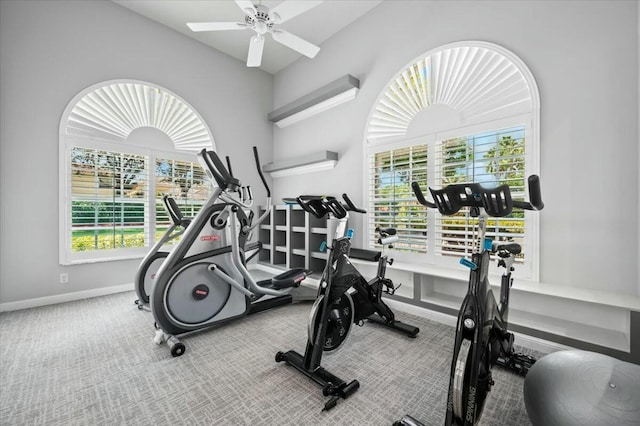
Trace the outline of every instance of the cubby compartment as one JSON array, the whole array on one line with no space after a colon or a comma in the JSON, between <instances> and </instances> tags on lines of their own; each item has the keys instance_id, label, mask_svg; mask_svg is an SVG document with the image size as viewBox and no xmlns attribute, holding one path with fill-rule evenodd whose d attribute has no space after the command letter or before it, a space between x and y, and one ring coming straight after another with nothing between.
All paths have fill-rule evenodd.
<instances>
[{"instance_id":1,"label":"cubby compartment","mask_svg":"<svg viewBox=\"0 0 640 426\"><path fill-rule=\"evenodd\" d=\"M269 263L271 262L271 251L272 250L263 248L263 249L260 250L258 257L258 259L260 262Z\"/></svg>"},{"instance_id":2,"label":"cubby compartment","mask_svg":"<svg viewBox=\"0 0 640 426\"><path fill-rule=\"evenodd\" d=\"M271 236L272 232L271 221L270 222L271 216L270 213L263 222L259 225L258 230L258 241L262 243L262 247L258 255L258 261L261 262L270 263L271 261L272 238ZM257 216L260 217L265 213L265 208L259 208L258 211L259 215Z\"/></svg>"},{"instance_id":3,"label":"cubby compartment","mask_svg":"<svg viewBox=\"0 0 640 426\"><path fill-rule=\"evenodd\" d=\"M309 221L309 229L312 234L321 234L326 235L326 219L322 218L318 218L312 215L308 215Z\"/></svg>"},{"instance_id":4,"label":"cubby compartment","mask_svg":"<svg viewBox=\"0 0 640 426\"><path fill-rule=\"evenodd\" d=\"M273 222L273 226L277 227L279 226L283 226L287 225L287 213L286 206L276 206L272 211L273 216L274 218Z\"/></svg>"},{"instance_id":5,"label":"cubby compartment","mask_svg":"<svg viewBox=\"0 0 640 426\"><path fill-rule=\"evenodd\" d=\"M309 269L311 269L314 275L319 275L323 272L326 262L325 260L320 259L313 257L312 256L309 260Z\"/></svg>"},{"instance_id":6,"label":"cubby compartment","mask_svg":"<svg viewBox=\"0 0 640 426\"><path fill-rule=\"evenodd\" d=\"M293 231L291 234L290 241L291 252L299 254L299 251L306 252L306 236L304 232Z\"/></svg>"},{"instance_id":7,"label":"cubby compartment","mask_svg":"<svg viewBox=\"0 0 640 426\"><path fill-rule=\"evenodd\" d=\"M261 227L258 234L258 238L260 242L264 245L271 245L271 234L270 229L265 229Z\"/></svg>"},{"instance_id":8,"label":"cubby compartment","mask_svg":"<svg viewBox=\"0 0 640 426\"><path fill-rule=\"evenodd\" d=\"M273 256L273 264L275 265L279 265L281 266L286 265L286 253L284 252L276 250L272 252Z\"/></svg>"},{"instance_id":9,"label":"cubby compartment","mask_svg":"<svg viewBox=\"0 0 640 426\"><path fill-rule=\"evenodd\" d=\"M300 228L304 230L306 223L306 216L305 212L301 207L297 206L292 206L290 213L290 220L292 228Z\"/></svg>"},{"instance_id":10,"label":"cubby compartment","mask_svg":"<svg viewBox=\"0 0 640 426\"><path fill-rule=\"evenodd\" d=\"M274 237L273 244L274 248L282 247L286 247L287 246L286 237L286 231L276 230L273 234L273 239Z\"/></svg>"},{"instance_id":11,"label":"cubby compartment","mask_svg":"<svg viewBox=\"0 0 640 426\"><path fill-rule=\"evenodd\" d=\"M309 247L307 248L310 254L321 251L320 250L320 248L323 242L326 242L326 235L322 234L311 233L309 236Z\"/></svg>"},{"instance_id":12,"label":"cubby compartment","mask_svg":"<svg viewBox=\"0 0 640 426\"><path fill-rule=\"evenodd\" d=\"M418 275L417 277L420 283L420 289L421 301L458 310L462 304L466 291L466 283L459 281L452 280L435 276L423 275Z\"/></svg>"},{"instance_id":13,"label":"cubby compartment","mask_svg":"<svg viewBox=\"0 0 640 426\"><path fill-rule=\"evenodd\" d=\"M290 268L304 268L307 266L305 265L306 261L305 256L292 253L290 259Z\"/></svg>"}]
</instances>

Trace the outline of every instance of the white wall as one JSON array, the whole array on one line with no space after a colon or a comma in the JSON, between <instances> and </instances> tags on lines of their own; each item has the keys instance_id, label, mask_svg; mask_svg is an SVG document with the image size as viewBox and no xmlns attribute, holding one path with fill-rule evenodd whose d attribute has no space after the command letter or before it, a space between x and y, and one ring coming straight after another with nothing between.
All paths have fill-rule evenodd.
<instances>
[{"instance_id":1,"label":"white wall","mask_svg":"<svg viewBox=\"0 0 640 426\"><path fill-rule=\"evenodd\" d=\"M281 160L325 149L339 151L340 159L335 171L275 179L275 199L306 193L351 193L357 203L364 204L363 183L363 138L369 112L377 97L395 73L419 55L441 45L461 40L480 40L499 44L512 51L528 65L536 79L541 97L541 178L545 208L541 215L541 281L581 287L607 290L635 295L638 291L638 227L640 183L638 172L638 3L634 1L570 1L566 2L488 1L386 1L353 24L325 42L316 59L301 59L274 77L274 108L279 107L347 73L360 79L361 89L356 100L286 128L274 130L274 160ZM364 229L359 219L356 229L364 243Z\"/></svg>"},{"instance_id":2,"label":"white wall","mask_svg":"<svg viewBox=\"0 0 640 426\"><path fill-rule=\"evenodd\" d=\"M273 76L259 70L247 68L243 63L108 1L1 1L0 9L0 304L131 283L139 260L61 267L58 263L58 132L61 116L69 101L82 90L101 81L128 78L150 82L169 89L189 102L209 125L220 153L231 156L235 174L252 186L257 200L263 201L265 193L253 168L251 146L257 145L265 163L271 160L272 126L265 118L272 105ZM58 284L60 272L69 272L69 284Z\"/></svg>"}]
</instances>

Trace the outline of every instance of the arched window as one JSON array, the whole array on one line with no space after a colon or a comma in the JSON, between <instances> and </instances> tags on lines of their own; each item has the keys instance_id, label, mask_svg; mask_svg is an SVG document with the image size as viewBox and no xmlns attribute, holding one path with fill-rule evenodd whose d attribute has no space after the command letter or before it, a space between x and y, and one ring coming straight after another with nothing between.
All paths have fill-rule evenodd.
<instances>
[{"instance_id":1,"label":"arched window","mask_svg":"<svg viewBox=\"0 0 640 426\"><path fill-rule=\"evenodd\" d=\"M178 201L186 216L194 216L210 193L208 180L195 159L195 153L203 148L215 149L213 138L206 124L197 112L178 96L163 88L144 82L119 80L100 83L81 92L67 106L60 123L60 264L130 258L143 256L168 226L169 219L161 201L163 194L171 195Z\"/></svg>"},{"instance_id":2,"label":"arched window","mask_svg":"<svg viewBox=\"0 0 640 426\"><path fill-rule=\"evenodd\" d=\"M470 220L465 213L444 217L434 210L425 208L417 203L410 186L412 181L417 181L424 187L431 186L437 188L456 182L478 182L488 186L508 183L516 200L525 197L525 180L528 175L538 173L539 143L539 96L536 83L526 65L514 54L499 46L483 42L459 42L434 49L417 58L398 72L380 94L370 113L365 141L368 158L367 176L369 200L368 231L370 247L376 247L374 228L392 226L398 228L401 242L396 245L396 258L442 266L453 266L459 257L470 254L472 240ZM538 222L537 215L515 210L509 217L489 221L489 236L495 239L510 239L523 244L523 253L518 259L524 267L517 268L521 276L537 279Z\"/></svg>"}]
</instances>

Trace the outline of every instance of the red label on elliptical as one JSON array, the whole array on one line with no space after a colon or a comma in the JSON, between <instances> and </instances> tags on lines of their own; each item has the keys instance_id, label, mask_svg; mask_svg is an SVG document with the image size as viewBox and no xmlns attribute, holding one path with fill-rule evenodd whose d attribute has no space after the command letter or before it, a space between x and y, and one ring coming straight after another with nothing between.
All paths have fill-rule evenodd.
<instances>
[{"instance_id":1,"label":"red label on elliptical","mask_svg":"<svg viewBox=\"0 0 640 426\"><path fill-rule=\"evenodd\" d=\"M209 288L204 284L200 284L193 288L192 295L192 297L196 300L202 300L206 298L208 296L209 292Z\"/></svg>"},{"instance_id":2,"label":"red label on elliptical","mask_svg":"<svg viewBox=\"0 0 640 426\"><path fill-rule=\"evenodd\" d=\"M220 240L220 236L218 235L205 235L200 238L201 241L218 241Z\"/></svg>"}]
</instances>

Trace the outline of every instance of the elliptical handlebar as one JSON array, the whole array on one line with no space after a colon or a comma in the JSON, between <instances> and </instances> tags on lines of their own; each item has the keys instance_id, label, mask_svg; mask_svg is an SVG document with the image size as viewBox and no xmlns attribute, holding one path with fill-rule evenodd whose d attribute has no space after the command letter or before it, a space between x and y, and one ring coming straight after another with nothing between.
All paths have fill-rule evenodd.
<instances>
[{"instance_id":1,"label":"elliptical handlebar","mask_svg":"<svg viewBox=\"0 0 640 426\"><path fill-rule=\"evenodd\" d=\"M167 211L174 225L178 226L182 224L184 220L184 217L178 205L174 199L168 195L163 195L163 201L165 205Z\"/></svg>"},{"instance_id":2,"label":"elliptical handlebar","mask_svg":"<svg viewBox=\"0 0 640 426\"><path fill-rule=\"evenodd\" d=\"M224 190L230 190L235 191L241 188L240 181L234 177L231 171L231 165L229 157L226 155L227 168L214 150L206 150L204 147L197 156L203 168L211 178L213 178L220 188ZM267 197L271 197L270 189L263 174L258 154L257 147L253 146L253 150L256 167L259 175L265 187L267 193ZM249 187L246 187L249 192L249 198L252 198Z\"/></svg>"},{"instance_id":3,"label":"elliptical handlebar","mask_svg":"<svg viewBox=\"0 0 640 426\"><path fill-rule=\"evenodd\" d=\"M198 154L198 158L206 173L215 180L219 187L223 190L230 190L235 191L241 186L239 181L230 174L218 156L214 151L206 150L204 147Z\"/></svg>"},{"instance_id":4,"label":"elliptical handlebar","mask_svg":"<svg viewBox=\"0 0 640 426\"><path fill-rule=\"evenodd\" d=\"M257 170L260 177L265 187L267 193L267 197L270 198L271 194L270 189L263 174L258 154L257 147L253 145L253 151Z\"/></svg>"},{"instance_id":5,"label":"elliptical handlebar","mask_svg":"<svg viewBox=\"0 0 640 426\"><path fill-rule=\"evenodd\" d=\"M505 184L494 188L485 188L477 183L471 183L451 184L439 190L429 189L435 202L429 202L424 196L418 182L412 182L411 186L420 204L424 205L430 208L437 208L444 215L453 215L464 206L480 208L484 208L488 215L494 217L503 217L511 213L513 207L528 210L541 210L545 207L541 197L540 183L538 175L531 175L528 179L530 201L520 201L512 200L509 186Z\"/></svg>"}]
</instances>

